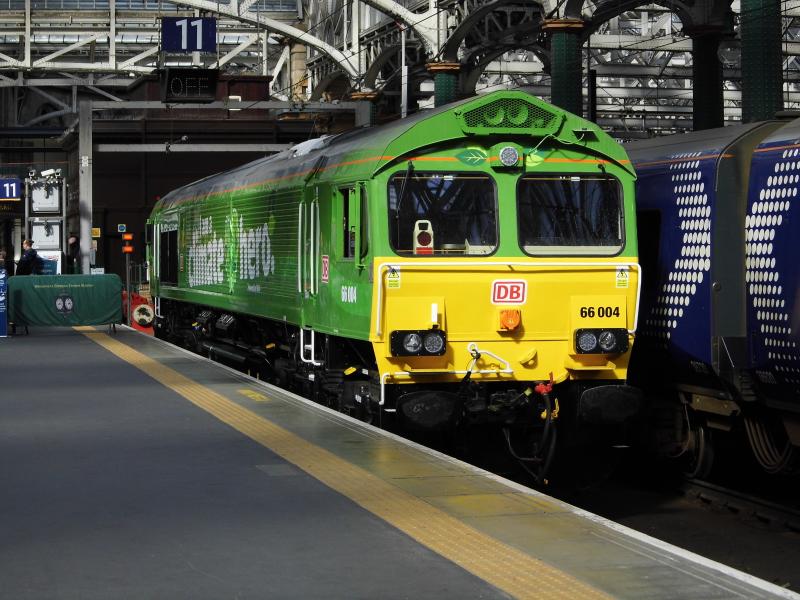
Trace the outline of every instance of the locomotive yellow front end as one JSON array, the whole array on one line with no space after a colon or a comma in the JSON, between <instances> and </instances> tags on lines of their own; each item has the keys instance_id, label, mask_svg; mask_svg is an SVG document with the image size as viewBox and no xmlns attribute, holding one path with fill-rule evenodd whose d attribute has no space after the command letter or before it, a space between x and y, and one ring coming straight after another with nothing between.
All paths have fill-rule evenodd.
<instances>
[{"instance_id":1,"label":"locomotive yellow front end","mask_svg":"<svg viewBox=\"0 0 800 600\"><path fill-rule=\"evenodd\" d=\"M405 380L423 381L426 376L445 382L459 382L468 372L472 381L503 382L590 380L624 381L635 327L639 282L639 265L623 259L512 259L500 261L489 258L452 261L412 261L388 260L375 266L375 282L379 282L376 298L374 335L378 365L384 380L399 383Z\"/></svg>"},{"instance_id":2,"label":"locomotive yellow front end","mask_svg":"<svg viewBox=\"0 0 800 600\"><path fill-rule=\"evenodd\" d=\"M639 392L626 385L627 368L636 327L641 277L638 263L633 195L634 175L623 151L595 127L550 106L538 122L543 130L536 137L512 136L515 124L538 108L529 99L515 98L481 106L460 117L465 130L481 131L480 120L497 123L490 134L469 136L460 147L439 146L401 156L376 184L385 186L388 252L374 259L371 337L380 376L380 404L414 427L430 429L471 422L496 423L503 427L512 453L511 431L522 439L539 476L543 477L553 453L557 432L580 432L584 441L589 430L618 429L639 410Z\"/></svg>"},{"instance_id":3,"label":"locomotive yellow front end","mask_svg":"<svg viewBox=\"0 0 800 600\"><path fill-rule=\"evenodd\" d=\"M569 424L578 421L601 427L622 424L638 410L638 393L625 383L635 325L640 277L637 263L618 259L562 259L530 260L389 261L375 266L375 281L379 283L375 314L376 357L381 377L381 402L397 409L402 420L421 428L444 427L464 419L508 425L543 425L543 420L564 418Z\"/></svg>"}]
</instances>

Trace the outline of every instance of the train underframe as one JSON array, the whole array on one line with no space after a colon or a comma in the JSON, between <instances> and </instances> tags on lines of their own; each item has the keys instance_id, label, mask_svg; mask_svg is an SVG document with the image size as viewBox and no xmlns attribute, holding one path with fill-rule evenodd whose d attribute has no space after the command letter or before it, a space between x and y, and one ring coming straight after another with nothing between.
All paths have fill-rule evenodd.
<instances>
[{"instance_id":1,"label":"train underframe","mask_svg":"<svg viewBox=\"0 0 800 600\"><path fill-rule=\"evenodd\" d=\"M153 327L156 336L363 421L392 429L428 441L433 437L455 441L479 429L494 431L507 451L538 482L545 482L556 454L556 448L576 450L601 447L626 446L633 436L629 430L640 410L640 400L633 389L613 381L521 382L479 382L466 375L457 383L420 382L382 385L370 342L317 333L313 337L295 325L161 298ZM313 353L307 345L313 339Z\"/></svg>"},{"instance_id":2,"label":"train underframe","mask_svg":"<svg viewBox=\"0 0 800 600\"><path fill-rule=\"evenodd\" d=\"M753 384L751 375L744 370L737 374L738 385L728 385L719 379L719 387L711 388L684 385L665 391L657 397L651 397L654 435L651 439L657 454L672 459L678 459L685 474L690 477L707 478L717 461L717 446L722 436L740 433L745 437L756 462L763 471L772 474L796 474L800 465L800 415L790 410L776 410L773 401Z\"/></svg>"}]
</instances>

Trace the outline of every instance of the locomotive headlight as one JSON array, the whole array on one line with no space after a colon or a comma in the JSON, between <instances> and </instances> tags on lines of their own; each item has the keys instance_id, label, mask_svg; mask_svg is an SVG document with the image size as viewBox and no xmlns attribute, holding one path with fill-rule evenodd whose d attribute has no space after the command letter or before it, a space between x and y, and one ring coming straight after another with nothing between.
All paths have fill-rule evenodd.
<instances>
[{"instance_id":1,"label":"locomotive headlight","mask_svg":"<svg viewBox=\"0 0 800 600\"><path fill-rule=\"evenodd\" d=\"M575 330L575 342L577 354L620 354L626 352L629 346L628 333L627 329L623 328L613 328L601 329L588 328Z\"/></svg>"},{"instance_id":2,"label":"locomotive headlight","mask_svg":"<svg viewBox=\"0 0 800 600\"><path fill-rule=\"evenodd\" d=\"M520 157L518 150L512 146L506 146L501 149L499 155L500 161L504 166L511 167L517 165Z\"/></svg>"},{"instance_id":3,"label":"locomotive headlight","mask_svg":"<svg viewBox=\"0 0 800 600\"><path fill-rule=\"evenodd\" d=\"M605 330L599 334L598 339L598 343L600 347L603 351L609 353L616 349L617 343L617 339L613 332Z\"/></svg>"},{"instance_id":4,"label":"locomotive headlight","mask_svg":"<svg viewBox=\"0 0 800 600\"><path fill-rule=\"evenodd\" d=\"M435 328L424 330L396 330L391 332L390 337L390 350L392 356L441 356L445 353L447 336L445 331Z\"/></svg>"},{"instance_id":5,"label":"locomotive headlight","mask_svg":"<svg viewBox=\"0 0 800 600\"><path fill-rule=\"evenodd\" d=\"M591 352L597 347L598 341L597 337L593 332L585 331L580 333L578 337L577 342L578 347L582 352L587 353Z\"/></svg>"},{"instance_id":6,"label":"locomotive headlight","mask_svg":"<svg viewBox=\"0 0 800 600\"><path fill-rule=\"evenodd\" d=\"M418 353L422 345L422 341L420 336L416 333L409 333L404 336L403 341L403 349L410 354L414 354Z\"/></svg>"},{"instance_id":7,"label":"locomotive headlight","mask_svg":"<svg viewBox=\"0 0 800 600\"><path fill-rule=\"evenodd\" d=\"M424 335L423 344L427 353L434 355L442 354L445 344L444 337L439 331L432 331Z\"/></svg>"}]
</instances>

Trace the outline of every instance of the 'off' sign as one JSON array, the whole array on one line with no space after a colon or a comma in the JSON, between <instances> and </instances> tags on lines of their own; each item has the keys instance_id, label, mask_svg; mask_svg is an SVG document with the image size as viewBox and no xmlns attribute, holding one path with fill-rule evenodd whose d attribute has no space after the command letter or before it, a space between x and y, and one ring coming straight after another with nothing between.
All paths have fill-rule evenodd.
<instances>
[{"instance_id":1,"label":"'off' sign","mask_svg":"<svg viewBox=\"0 0 800 600\"><path fill-rule=\"evenodd\" d=\"M494 280L492 287L492 304L515 305L525 304L527 297L527 282L523 280Z\"/></svg>"}]
</instances>

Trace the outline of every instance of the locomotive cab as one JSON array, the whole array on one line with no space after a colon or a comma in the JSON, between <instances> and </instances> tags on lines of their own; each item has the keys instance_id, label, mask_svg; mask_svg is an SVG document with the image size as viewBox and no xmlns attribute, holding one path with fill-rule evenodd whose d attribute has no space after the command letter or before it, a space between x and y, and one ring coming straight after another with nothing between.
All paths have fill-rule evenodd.
<instances>
[{"instance_id":1,"label":"locomotive cab","mask_svg":"<svg viewBox=\"0 0 800 600\"><path fill-rule=\"evenodd\" d=\"M588 137L563 111L548 113L524 99L501 103L486 102L462 113L461 128L473 133L464 141L401 152L402 140L396 140L398 159L382 168L375 186L386 185L386 215L376 221L386 226L384 252L374 259L374 317L370 333L380 374L380 405L398 413L401 419L418 428L452 427L454 423L491 423L506 428L510 446L515 428L520 439L533 438L539 464L546 463L557 419L598 427L623 424L639 411L639 391L626 386L626 368L636 323L639 271L636 261L635 218L632 211L633 175L624 155L605 154L601 141L615 148L600 132ZM520 143L520 132L512 126L525 113L537 116L541 131ZM579 153L570 144L582 142ZM511 131L501 136L504 124Z\"/></svg>"}]
</instances>

